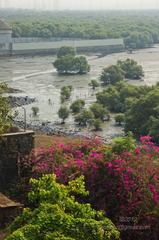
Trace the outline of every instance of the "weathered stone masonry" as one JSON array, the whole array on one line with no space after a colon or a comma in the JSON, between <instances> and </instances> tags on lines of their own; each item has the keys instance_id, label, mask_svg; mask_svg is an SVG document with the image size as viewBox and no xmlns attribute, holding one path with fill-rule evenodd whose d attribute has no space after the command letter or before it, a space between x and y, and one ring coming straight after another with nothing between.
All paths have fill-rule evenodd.
<instances>
[{"instance_id":1,"label":"weathered stone masonry","mask_svg":"<svg viewBox=\"0 0 159 240\"><path fill-rule=\"evenodd\" d=\"M30 154L34 146L34 132L32 131L28 131L26 132L22 132L16 133L6 134L0 137L0 192L4 192L11 182L12 183L19 175L19 171L18 167L20 162L23 157Z\"/></svg>"}]
</instances>

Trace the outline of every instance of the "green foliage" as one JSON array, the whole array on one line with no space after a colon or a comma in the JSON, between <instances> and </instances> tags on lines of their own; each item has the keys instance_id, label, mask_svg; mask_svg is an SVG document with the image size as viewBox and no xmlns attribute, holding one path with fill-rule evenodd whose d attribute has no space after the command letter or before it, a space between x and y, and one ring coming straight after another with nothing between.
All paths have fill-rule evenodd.
<instances>
[{"instance_id":1,"label":"green foliage","mask_svg":"<svg viewBox=\"0 0 159 240\"><path fill-rule=\"evenodd\" d=\"M91 86L93 90L94 90L101 85L95 80L91 80L91 83L89 83L89 86Z\"/></svg>"},{"instance_id":2,"label":"green foliage","mask_svg":"<svg viewBox=\"0 0 159 240\"><path fill-rule=\"evenodd\" d=\"M89 72L90 71L90 67L87 62L86 57L82 56L78 57L74 57L70 55L66 55L68 56L61 57L57 59L54 63L54 67L57 69L58 73L63 74L85 74Z\"/></svg>"},{"instance_id":3,"label":"green foliage","mask_svg":"<svg viewBox=\"0 0 159 240\"><path fill-rule=\"evenodd\" d=\"M26 37L59 38L101 39L112 38L125 38L125 43L128 48L138 48L150 46L153 43L159 43L159 29L158 31L159 20L158 13L155 14L151 11L144 11L140 12L134 11L130 11L126 13L126 15L124 11L111 11L75 12L66 11L60 12L44 12L42 13L38 11L6 11L2 10L0 15L8 20L13 28L13 37Z\"/></svg>"},{"instance_id":4,"label":"green foliage","mask_svg":"<svg viewBox=\"0 0 159 240\"><path fill-rule=\"evenodd\" d=\"M75 116L75 122L81 126L87 126L87 125L92 123L94 117L93 113L89 110L85 109L83 109L80 113Z\"/></svg>"},{"instance_id":5,"label":"green foliage","mask_svg":"<svg viewBox=\"0 0 159 240\"><path fill-rule=\"evenodd\" d=\"M121 124L125 122L125 114L121 113L119 115L118 113L115 117L115 120L116 124L121 125L123 125Z\"/></svg>"},{"instance_id":6,"label":"green foliage","mask_svg":"<svg viewBox=\"0 0 159 240\"><path fill-rule=\"evenodd\" d=\"M68 56L68 55L71 56L75 57L76 53L74 48L72 47L66 46L64 46L60 48L57 54L57 56L58 58Z\"/></svg>"},{"instance_id":7,"label":"green foliage","mask_svg":"<svg viewBox=\"0 0 159 240\"><path fill-rule=\"evenodd\" d=\"M65 123L65 119L67 119L69 115L69 109L65 106L61 106L58 112L59 119L60 117L62 119L62 123Z\"/></svg>"},{"instance_id":8,"label":"green foliage","mask_svg":"<svg viewBox=\"0 0 159 240\"><path fill-rule=\"evenodd\" d=\"M94 127L95 131L97 131L101 130L101 126L102 122L101 119L96 118L96 119L93 120L92 124Z\"/></svg>"},{"instance_id":9,"label":"green foliage","mask_svg":"<svg viewBox=\"0 0 159 240\"><path fill-rule=\"evenodd\" d=\"M133 32L129 34L125 39L125 44L127 48L130 48L135 49L148 47L152 45L153 43L153 38L150 32Z\"/></svg>"},{"instance_id":10,"label":"green foliage","mask_svg":"<svg viewBox=\"0 0 159 240\"><path fill-rule=\"evenodd\" d=\"M50 175L46 175L38 180L34 179L31 179L32 190L29 194L29 199L31 202L31 204L35 206L32 210L24 210L23 215L16 219L11 228L11 235L5 239L8 240L52 240L50 239L62 240L115 240L119 239L119 233L115 227L110 220L106 218L104 213L99 211L93 210L90 204L82 204L78 203L73 195L78 194L86 196L89 193L85 191L84 178L80 177L73 181L69 182L68 186L60 185L58 182L57 184L55 175Z\"/></svg>"},{"instance_id":11,"label":"green foliage","mask_svg":"<svg viewBox=\"0 0 159 240\"><path fill-rule=\"evenodd\" d=\"M137 137L143 135L149 135L154 137L155 141L159 141L159 123L158 125L159 119L159 85L154 86L150 87L146 86L135 86L122 82L118 82L115 86L111 86L105 89L101 92L97 93L96 98L97 96L97 102L107 108L112 112L118 113L122 113L126 114L124 119L124 115L115 116L123 119L116 119L117 123L125 122L125 131L126 133L130 131Z\"/></svg>"},{"instance_id":12,"label":"green foliage","mask_svg":"<svg viewBox=\"0 0 159 240\"><path fill-rule=\"evenodd\" d=\"M113 85L122 80L123 80L124 74L124 73L119 66L115 65L111 65L113 66L110 66L106 68L104 68L100 77L100 80L104 86L111 84Z\"/></svg>"},{"instance_id":13,"label":"green foliage","mask_svg":"<svg viewBox=\"0 0 159 240\"><path fill-rule=\"evenodd\" d=\"M7 91L8 90L8 86L4 83L0 83L0 94L1 94Z\"/></svg>"},{"instance_id":14,"label":"green foliage","mask_svg":"<svg viewBox=\"0 0 159 240\"><path fill-rule=\"evenodd\" d=\"M37 107L32 107L33 116L37 116L37 115L39 112L39 108Z\"/></svg>"},{"instance_id":15,"label":"green foliage","mask_svg":"<svg viewBox=\"0 0 159 240\"><path fill-rule=\"evenodd\" d=\"M74 71L79 74L85 74L89 72L90 70L90 65L89 65L85 56L81 56L74 58L73 64L74 68Z\"/></svg>"},{"instance_id":16,"label":"green foliage","mask_svg":"<svg viewBox=\"0 0 159 240\"><path fill-rule=\"evenodd\" d=\"M61 47L57 56L58 57L54 63L53 64L54 66L57 70L59 74L85 74L89 72L90 70L90 66L87 61L86 57L84 56L75 57L75 53L74 48L70 47Z\"/></svg>"},{"instance_id":17,"label":"green foliage","mask_svg":"<svg viewBox=\"0 0 159 240\"><path fill-rule=\"evenodd\" d=\"M109 112L106 107L105 107L101 104L97 103L93 103L90 108L90 109L94 115L94 117L103 121L106 119L108 119Z\"/></svg>"},{"instance_id":18,"label":"green foliage","mask_svg":"<svg viewBox=\"0 0 159 240\"><path fill-rule=\"evenodd\" d=\"M158 137L158 131L159 111L159 85L150 88L150 89L144 96L142 95L132 103L129 109L127 109L125 116L125 120L126 122L125 127L125 131L131 131L136 135L138 136L143 135L147 135L152 134L156 139L157 141Z\"/></svg>"},{"instance_id":19,"label":"green foliage","mask_svg":"<svg viewBox=\"0 0 159 240\"><path fill-rule=\"evenodd\" d=\"M57 70L59 74L69 74L74 72L75 70L73 62L74 62L74 57L69 55L62 57L56 59L54 63L53 64L54 66Z\"/></svg>"},{"instance_id":20,"label":"green foliage","mask_svg":"<svg viewBox=\"0 0 159 240\"><path fill-rule=\"evenodd\" d=\"M83 109L85 105L85 101L83 99L79 99L75 101L71 104L70 108L72 112L76 114L77 113L78 113Z\"/></svg>"},{"instance_id":21,"label":"green foliage","mask_svg":"<svg viewBox=\"0 0 159 240\"><path fill-rule=\"evenodd\" d=\"M96 94L97 100L97 102L107 107L110 111L118 113L122 112L122 113L129 109L134 102L141 97L142 97L150 91L151 91L152 87L142 86L134 86L123 82L119 82L114 86L110 86L106 89L103 90L103 91Z\"/></svg>"},{"instance_id":22,"label":"green foliage","mask_svg":"<svg viewBox=\"0 0 159 240\"><path fill-rule=\"evenodd\" d=\"M119 154L125 152L129 152L127 151L131 152L135 150L136 146L137 146L136 141L133 137L134 136L130 133L128 133L128 136L124 137L119 137L114 139L113 141L112 148L113 152Z\"/></svg>"},{"instance_id":23,"label":"green foliage","mask_svg":"<svg viewBox=\"0 0 159 240\"><path fill-rule=\"evenodd\" d=\"M104 68L100 77L100 79L103 85L106 86L111 84L114 85L123 80L125 79L123 78L135 79L139 79L143 76L144 76L143 70L141 65L137 65L139 64L135 61L131 59L126 59L125 61L119 60L117 63L117 65L112 65L106 68Z\"/></svg>"},{"instance_id":24,"label":"green foliage","mask_svg":"<svg viewBox=\"0 0 159 240\"><path fill-rule=\"evenodd\" d=\"M143 70L141 65L138 65L138 63L132 59L126 59L125 61L121 61L121 60L117 63L120 68L124 71L124 74L125 78L132 79L139 79L144 76Z\"/></svg>"},{"instance_id":25,"label":"green foliage","mask_svg":"<svg viewBox=\"0 0 159 240\"><path fill-rule=\"evenodd\" d=\"M11 120L11 109L9 104L6 98L2 96L2 93L6 92L7 90L8 89L6 84L1 83L0 86L0 134L2 134L6 132L10 129L12 121Z\"/></svg>"},{"instance_id":26,"label":"green foliage","mask_svg":"<svg viewBox=\"0 0 159 240\"><path fill-rule=\"evenodd\" d=\"M72 90L73 90L73 87L71 86L65 86L61 88L61 101L62 103L65 102L65 101L70 99Z\"/></svg>"}]
</instances>

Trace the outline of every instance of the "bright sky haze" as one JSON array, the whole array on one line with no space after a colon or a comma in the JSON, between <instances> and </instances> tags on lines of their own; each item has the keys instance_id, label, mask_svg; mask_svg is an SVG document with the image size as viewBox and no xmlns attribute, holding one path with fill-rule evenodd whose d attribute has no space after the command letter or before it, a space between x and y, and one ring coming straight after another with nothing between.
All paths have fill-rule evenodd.
<instances>
[{"instance_id":1,"label":"bright sky haze","mask_svg":"<svg viewBox=\"0 0 159 240\"><path fill-rule=\"evenodd\" d=\"M54 10L66 10L64 9L71 10L94 10L115 9L159 9L159 0L0 0L0 8L21 8L26 9L24 8L33 9Z\"/></svg>"}]
</instances>

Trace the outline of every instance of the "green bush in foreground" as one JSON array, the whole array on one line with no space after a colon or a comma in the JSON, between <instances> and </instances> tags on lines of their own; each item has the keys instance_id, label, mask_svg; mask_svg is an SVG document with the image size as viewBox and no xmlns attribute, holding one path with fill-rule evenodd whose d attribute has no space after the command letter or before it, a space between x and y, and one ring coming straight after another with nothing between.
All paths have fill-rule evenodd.
<instances>
[{"instance_id":1,"label":"green bush in foreground","mask_svg":"<svg viewBox=\"0 0 159 240\"><path fill-rule=\"evenodd\" d=\"M12 124L11 117L11 109L9 104L6 98L1 95L6 92L8 88L6 84L2 83L0 83L0 134L6 133L10 128Z\"/></svg>"},{"instance_id":2,"label":"green bush in foreground","mask_svg":"<svg viewBox=\"0 0 159 240\"><path fill-rule=\"evenodd\" d=\"M40 180L31 179L32 190L29 194L29 199L32 204L35 208L33 210L29 209L24 209L22 216L18 217L15 221L10 228L12 234L6 240L74 240L112 240L119 239L119 233L115 227L109 219L105 217L105 214L101 211L96 211L91 208L90 204L81 204L76 201L73 194L86 196L89 192L86 192L83 177L79 177L79 178L71 182L66 186L57 183L55 175L46 175L39 179Z\"/></svg>"}]
</instances>

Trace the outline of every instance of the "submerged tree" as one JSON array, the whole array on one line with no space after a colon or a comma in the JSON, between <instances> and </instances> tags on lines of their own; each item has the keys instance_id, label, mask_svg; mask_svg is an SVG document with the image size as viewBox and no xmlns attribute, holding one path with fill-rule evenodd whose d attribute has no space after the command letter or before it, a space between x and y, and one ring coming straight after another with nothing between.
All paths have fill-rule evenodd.
<instances>
[{"instance_id":1,"label":"submerged tree","mask_svg":"<svg viewBox=\"0 0 159 240\"><path fill-rule=\"evenodd\" d=\"M104 86L111 84L113 85L122 80L123 80L124 76L124 72L123 71L120 67L116 65L111 65L113 66L110 66L106 68L104 68L100 77L100 80Z\"/></svg>"},{"instance_id":2,"label":"submerged tree","mask_svg":"<svg viewBox=\"0 0 159 240\"><path fill-rule=\"evenodd\" d=\"M106 107L105 107L101 104L97 103L93 103L90 107L90 109L94 115L94 117L97 119L101 119L99 120L104 121L106 119L108 119L109 112Z\"/></svg>"},{"instance_id":3,"label":"submerged tree","mask_svg":"<svg viewBox=\"0 0 159 240\"><path fill-rule=\"evenodd\" d=\"M65 102L65 101L70 99L72 90L73 90L73 87L69 85L70 86L65 86L61 88L61 101L62 103Z\"/></svg>"},{"instance_id":4,"label":"submerged tree","mask_svg":"<svg viewBox=\"0 0 159 240\"><path fill-rule=\"evenodd\" d=\"M121 61L121 60L117 63L120 68L124 71L124 74L125 78L134 79L142 79L140 78L144 76L144 74L143 69L141 65L140 65L135 61L132 59L126 59L125 61Z\"/></svg>"},{"instance_id":5,"label":"submerged tree","mask_svg":"<svg viewBox=\"0 0 159 240\"><path fill-rule=\"evenodd\" d=\"M121 113L120 113L115 116L115 120L116 124L120 126L121 125L125 122L125 114Z\"/></svg>"},{"instance_id":6,"label":"submerged tree","mask_svg":"<svg viewBox=\"0 0 159 240\"><path fill-rule=\"evenodd\" d=\"M39 108L35 106L36 107L32 107L33 116L35 116L36 117L39 112Z\"/></svg>"},{"instance_id":7,"label":"submerged tree","mask_svg":"<svg viewBox=\"0 0 159 240\"><path fill-rule=\"evenodd\" d=\"M90 70L90 65L89 65L85 56L81 56L77 57L75 55L75 49L71 47L61 47L57 55L57 58L53 64L54 66L57 70L59 74L85 74L89 72Z\"/></svg>"},{"instance_id":8,"label":"submerged tree","mask_svg":"<svg viewBox=\"0 0 159 240\"><path fill-rule=\"evenodd\" d=\"M93 120L92 124L94 127L95 131L97 131L101 130L101 127L102 123L101 119L98 118L97 120L97 118Z\"/></svg>"},{"instance_id":9,"label":"submerged tree","mask_svg":"<svg viewBox=\"0 0 159 240\"><path fill-rule=\"evenodd\" d=\"M90 81L89 86L91 86L93 90L94 90L101 85L95 80L91 80L91 83Z\"/></svg>"},{"instance_id":10,"label":"submerged tree","mask_svg":"<svg viewBox=\"0 0 159 240\"><path fill-rule=\"evenodd\" d=\"M75 122L79 124L80 126L84 126L84 127L88 125L89 124L91 124L94 118L94 117L93 113L89 110L85 109L83 109L79 114L75 116Z\"/></svg>"},{"instance_id":11,"label":"submerged tree","mask_svg":"<svg viewBox=\"0 0 159 240\"><path fill-rule=\"evenodd\" d=\"M68 56L72 56L75 57L76 53L75 48L68 46L64 46L60 48L57 54L58 59L59 58L64 57L70 55Z\"/></svg>"},{"instance_id":12,"label":"submerged tree","mask_svg":"<svg viewBox=\"0 0 159 240\"><path fill-rule=\"evenodd\" d=\"M58 112L59 118L63 119L62 120L62 124L64 124L66 119L67 119L69 115L69 111L67 107L65 106L61 106Z\"/></svg>"},{"instance_id":13,"label":"submerged tree","mask_svg":"<svg viewBox=\"0 0 159 240\"><path fill-rule=\"evenodd\" d=\"M85 105L85 101L83 99L79 99L75 101L71 104L70 109L71 109L74 114L75 112L75 114L80 112L84 107Z\"/></svg>"}]
</instances>

